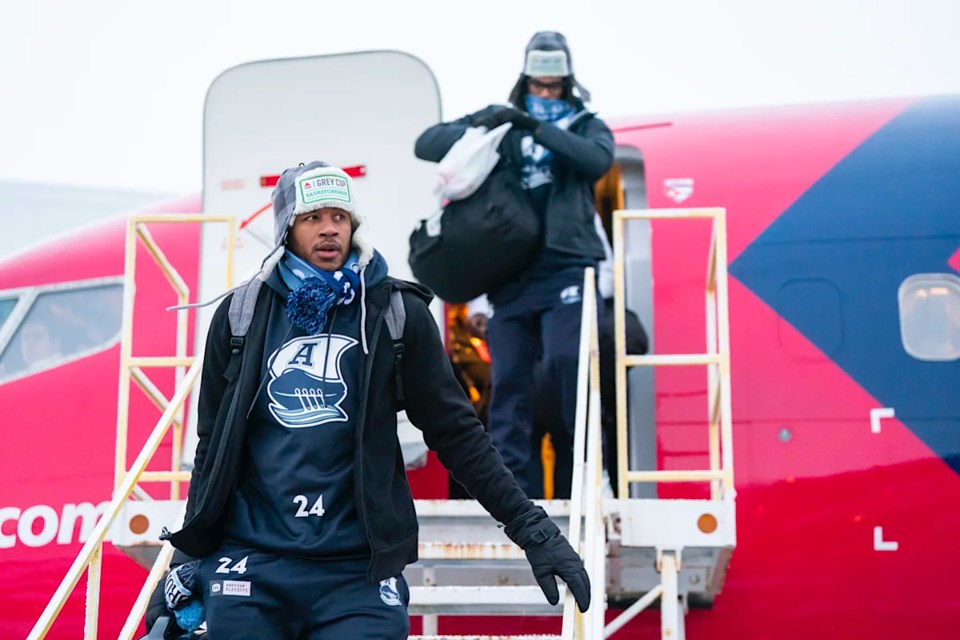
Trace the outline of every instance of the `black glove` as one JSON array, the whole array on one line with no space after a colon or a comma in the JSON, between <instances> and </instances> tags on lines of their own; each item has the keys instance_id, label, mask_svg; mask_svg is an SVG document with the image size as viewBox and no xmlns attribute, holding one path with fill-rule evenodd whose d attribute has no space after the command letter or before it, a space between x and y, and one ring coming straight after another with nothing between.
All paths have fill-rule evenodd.
<instances>
[{"instance_id":1,"label":"black glove","mask_svg":"<svg viewBox=\"0 0 960 640\"><path fill-rule=\"evenodd\" d=\"M574 597L581 612L586 612L590 604L590 581L581 559L554 523L539 506L533 511L518 518L505 527L505 533L524 550L536 580L550 604L555 606L559 601L559 592L555 577L560 577L567 585Z\"/></svg>"},{"instance_id":2,"label":"black glove","mask_svg":"<svg viewBox=\"0 0 960 640\"><path fill-rule=\"evenodd\" d=\"M482 110L470 118L473 125L479 127L481 126L491 130L509 121L512 121L512 109L504 106L493 106Z\"/></svg>"},{"instance_id":3,"label":"black glove","mask_svg":"<svg viewBox=\"0 0 960 640\"><path fill-rule=\"evenodd\" d=\"M538 128L541 122L527 113L517 109L510 109L509 121L513 123L514 128L531 131L532 132Z\"/></svg>"}]
</instances>

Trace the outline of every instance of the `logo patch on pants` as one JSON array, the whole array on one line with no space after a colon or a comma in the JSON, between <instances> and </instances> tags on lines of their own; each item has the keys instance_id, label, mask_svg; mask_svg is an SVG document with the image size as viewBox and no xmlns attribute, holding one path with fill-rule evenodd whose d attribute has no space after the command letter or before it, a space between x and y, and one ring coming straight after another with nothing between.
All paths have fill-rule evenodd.
<instances>
[{"instance_id":1,"label":"logo patch on pants","mask_svg":"<svg viewBox=\"0 0 960 640\"><path fill-rule=\"evenodd\" d=\"M223 581L211 581L210 586L210 592L211 596L234 596L251 597L251 582L245 581L221 580Z\"/></svg>"},{"instance_id":2,"label":"logo patch on pants","mask_svg":"<svg viewBox=\"0 0 960 640\"><path fill-rule=\"evenodd\" d=\"M573 304L581 301L582 297L579 285L573 285L562 290L560 294L560 299L562 304Z\"/></svg>"},{"instance_id":3,"label":"logo patch on pants","mask_svg":"<svg viewBox=\"0 0 960 640\"><path fill-rule=\"evenodd\" d=\"M385 580L380 581L379 591L381 600L389 606L402 606L402 602L397 587L397 578L390 578Z\"/></svg>"}]
</instances>

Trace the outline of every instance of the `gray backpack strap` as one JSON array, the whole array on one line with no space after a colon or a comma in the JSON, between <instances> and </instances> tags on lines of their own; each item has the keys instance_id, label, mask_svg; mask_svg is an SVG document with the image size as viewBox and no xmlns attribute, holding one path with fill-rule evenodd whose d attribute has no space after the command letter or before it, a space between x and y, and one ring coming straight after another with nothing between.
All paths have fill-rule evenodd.
<instances>
[{"instance_id":1,"label":"gray backpack strap","mask_svg":"<svg viewBox=\"0 0 960 640\"><path fill-rule=\"evenodd\" d=\"M386 314L386 321L391 338L395 343L401 340L403 335L405 324L406 315L401 293L399 289L393 289L391 292L389 305Z\"/></svg>"},{"instance_id":2,"label":"gray backpack strap","mask_svg":"<svg viewBox=\"0 0 960 640\"><path fill-rule=\"evenodd\" d=\"M234 292L231 302L228 315L232 336L241 338L245 337L251 323L257 299L262 282L259 278L255 277Z\"/></svg>"},{"instance_id":3,"label":"gray backpack strap","mask_svg":"<svg viewBox=\"0 0 960 640\"><path fill-rule=\"evenodd\" d=\"M387 324L389 333L393 342L394 353L395 392L399 411L404 408L405 399L402 381L402 362L404 347L402 340L405 325L406 315L405 308L400 290L395 288L391 292L389 305L386 312L385 320Z\"/></svg>"},{"instance_id":4,"label":"gray backpack strap","mask_svg":"<svg viewBox=\"0 0 960 640\"><path fill-rule=\"evenodd\" d=\"M224 375L229 380L233 380L239 371L241 360L240 356L242 352L246 335L251 324L262 281L257 276L235 290L229 307L228 316L231 333L230 346L231 353L230 360Z\"/></svg>"}]
</instances>

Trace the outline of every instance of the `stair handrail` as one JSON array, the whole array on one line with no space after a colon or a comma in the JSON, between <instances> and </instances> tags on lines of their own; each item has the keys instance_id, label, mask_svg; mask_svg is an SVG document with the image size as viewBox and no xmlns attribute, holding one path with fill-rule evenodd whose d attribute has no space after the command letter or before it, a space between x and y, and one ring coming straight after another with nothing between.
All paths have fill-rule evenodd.
<instances>
[{"instance_id":1,"label":"stair handrail","mask_svg":"<svg viewBox=\"0 0 960 640\"><path fill-rule=\"evenodd\" d=\"M730 373L729 321L727 254L726 210L720 207L617 210L613 212L614 301L616 370L617 433L618 497L628 498L630 483L710 482L712 500L719 500L732 506L735 498ZM705 219L711 221L711 235L707 265L705 291L707 352L694 354L627 355L626 350L625 325L625 225L628 220L667 220L671 219ZM686 366L705 364L708 368L708 435L710 468L701 470L631 470L629 466L627 420L627 369L631 367Z\"/></svg>"},{"instance_id":2,"label":"stair handrail","mask_svg":"<svg viewBox=\"0 0 960 640\"><path fill-rule=\"evenodd\" d=\"M180 483L189 480L190 474L180 469L184 431L184 405L199 377L203 355L187 356L188 328L188 310L179 308L176 319L176 355L172 357L133 357L133 325L138 238L177 295L177 305L186 305L190 292L185 281L147 228L146 224L209 223L227 223L226 260L226 286L232 286L236 220L235 216L187 213L148 213L128 216L125 237L123 319L120 355L117 427L114 468L114 492L111 501L30 633L28 640L40 640L46 636L84 572L88 572L84 629L84 640L96 640L99 614L100 579L103 544L111 526L132 494L142 499L153 499L137 484L142 481L169 481L171 499L180 499ZM131 383L136 384L163 413L131 467L126 467L129 404ZM145 608L147 595L159 579L158 561L151 570L121 633L121 638L130 638L140 618L130 621ZM169 401L143 372L141 367L171 367L175 369L175 391ZM172 426L173 436L171 471L146 471L147 466ZM165 549L158 559L172 555L172 549Z\"/></svg>"},{"instance_id":3,"label":"stair handrail","mask_svg":"<svg viewBox=\"0 0 960 640\"><path fill-rule=\"evenodd\" d=\"M578 365L577 394L573 450L573 464L568 539L581 556L590 579L591 607L586 613L581 613L577 607L572 592L567 588L564 601L561 637L565 640L576 639L602 640L606 601L605 550L606 542L603 516L602 487L602 458L600 414L598 314L595 273L594 268L586 268L584 274Z\"/></svg>"},{"instance_id":4,"label":"stair handrail","mask_svg":"<svg viewBox=\"0 0 960 640\"><path fill-rule=\"evenodd\" d=\"M228 215L164 213L130 215L127 221L125 248L123 316L120 358L114 473L115 489L126 473L131 383L139 387L149 400L162 411L167 408L167 400L143 369L148 368L173 368L175 372L175 387L179 385L186 369L194 360L188 355L189 329L189 309L185 308L190 300L190 290L183 278L150 233L147 224L221 223L227 224L226 253L226 289L231 289L233 282L233 257L236 234L236 217ZM175 357L134 357L133 351L134 312L138 239L177 296ZM144 474L143 481L170 481L170 499L180 500L180 483L189 481L190 472L181 470L185 427L182 411L173 421L172 454L170 471L151 471Z\"/></svg>"},{"instance_id":5,"label":"stair handrail","mask_svg":"<svg viewBox=\"0 0 960 640\"><path fill-rule=\"evenodd\" d=\"M628 501L631 483L710 482L710 502L719 503L723 511L726 529L735 542L735 499L731 388L730 382L729 301L727 259L726 209L718 207L617 210L613 213L615 364L617 416L617 432L618 498ZM666 220L671 219L707 219L712 224L705 284L706 353L628 355L626 350L625 227L628 220ZM630 367L687 366L707 366L707 397L709 470L631 470L628 451L627 408L627 372ZM604 636L610 637L658 598L661 602L661 637L665 639L684 636L684 605L678 602L678 574L681 564L681 547L657 546L656 551L660 583L608 624Z\"/></svg>"},{"instance_id":6,"label":"stair handrail","mask_svg":"<svg viewBox=\"0 0 960 640\"><path fill-rule=\"evenodd\" d=\"M130 469L123 478L105 512L96 525L64 578L45 608L42 615L29 634L27 640L41 640L46 636L84 571L89 567L86 616L84 636L85 640L95 640L97 635L97 621L99 609L99 595L100 569L103 544L110 527L116 519L169 429L175 416L185 401L199 376L202 366L202 356L197 356L171 400L169 405L154 428Z\"/></svg>"}]
</instances>

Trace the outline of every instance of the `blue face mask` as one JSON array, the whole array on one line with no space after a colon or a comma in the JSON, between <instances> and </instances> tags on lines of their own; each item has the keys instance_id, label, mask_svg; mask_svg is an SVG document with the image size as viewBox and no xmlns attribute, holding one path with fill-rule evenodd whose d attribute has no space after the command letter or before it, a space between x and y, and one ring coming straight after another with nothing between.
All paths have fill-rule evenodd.
<instances>
[{"instance_id":1,"label":"blue face mask","mask_svg":"<svg viewBox=\"0 0 960 640\"><path fill-rule=\"evenodd\" d=\"M575 107L565 100L561 99L544 98L528 94L525 97L525 105L528 113L538 120L546 122L555 122L571 115L575 112Z\"/></svg>"}]
</instances>

